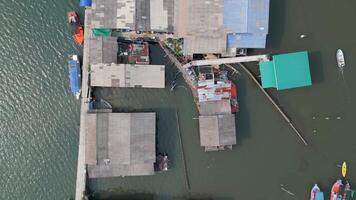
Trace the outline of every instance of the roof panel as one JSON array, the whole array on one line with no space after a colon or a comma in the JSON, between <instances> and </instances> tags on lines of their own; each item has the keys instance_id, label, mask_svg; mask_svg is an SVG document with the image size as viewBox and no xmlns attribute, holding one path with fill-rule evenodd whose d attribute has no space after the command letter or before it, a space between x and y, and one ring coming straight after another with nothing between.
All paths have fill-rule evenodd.
<instances>
[{"instance_id":1,"label":"roof panel","mask_svg":"<svg viewBox=\"0 0 356 200\"><path fill-rule=\"evenodd\" d=\"M273 60L274 64L276 77L277 87L278 90L293 88L299 87L308 86L312 85L309 63L308 55L308 51L299 52L277 55L273 56Z\"/></svg>"},{"instance_id":2,"label":"roof panel","mask_svg":"<svg viewBox=\"0 0 356 200\"><path fill-rule=\"evenodd\" d=\"M276 80L275 76L274 67L273 61L268 61L266 62L260 62L260 69L261 77L262 87L265 88L276 87Z\"/></svg>"}]
</instances>

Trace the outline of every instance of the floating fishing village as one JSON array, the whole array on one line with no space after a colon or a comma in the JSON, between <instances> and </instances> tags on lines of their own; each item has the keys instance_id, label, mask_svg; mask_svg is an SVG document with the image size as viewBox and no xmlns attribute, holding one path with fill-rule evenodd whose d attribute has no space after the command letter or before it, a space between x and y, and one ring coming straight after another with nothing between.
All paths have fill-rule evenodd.
<instances>
[{"instance_id":1,"label":"floating fishing village","mask_svg":"<svg viewBox=\"0 0 356 200\"><path fill-rule=\"evenodd\" d=\"M67 19L74 42L83 47L83 55L70 55L68 59L71 92L81 103L79 143L75 200L90 199L87 184L88 180L106 178L124 179L129 176L153 176L158 173L164 174L170 172L170 155L157 148L157 112L136 109L132 112L122 112L112 106L109 101L95 94L102 89L125 88L163 90L168 87L172 93L178 88L178 77L183 78L188 86L199 114L195 120L199 128L199 139L201 150L208 153L233 150L239 142L239 134L236 129L240 122L236 115L240 112L247 112L239 103L239 84L230 77L243 71L256 85L257 90L265 96L294 134L290 136L306 147L310 144L277 102L270 95L265 89L272 88L278 91L312 86L312 77L308 50L289 52L282 54L250 54L252 49L266 49L269 25L270 0L99 0L81 0L80 5L85 8L84 24L75 11L68 11ZM328 197L327 191L330 191L330 200L347 200L354 199L354 192L347 178L347 161L340 163L341 175L331 187L331 191L317 184L304 186L310 193L310 200L321 200ZM151 49L153 45L159 46L178 72L174 80L167 84L166 78L169 69L164 65L152 64ZM336 66L342 68L346 65L343 51L339 48L336 52ZM258 65L257 76L244 64L253 63ZM281 189L287 193L292 193L281 185ZM308 38L303 33L299 39Z\"/></svg>"}]
</instances>

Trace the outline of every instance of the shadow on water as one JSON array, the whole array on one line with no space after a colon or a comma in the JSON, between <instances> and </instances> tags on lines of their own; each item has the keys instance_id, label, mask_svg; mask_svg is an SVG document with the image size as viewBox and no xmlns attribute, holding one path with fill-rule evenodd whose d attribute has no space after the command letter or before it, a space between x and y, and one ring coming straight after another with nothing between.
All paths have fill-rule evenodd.
<instances>
[{"instance_id":1,"label":"shadow on water","mask_svg":"<svg viewBox=\"0 0 356 200\"><path fill-rule=\"evenodd\" d=\"M242 145L243 140L249 138L251 133L250 128L251 124L250 123L249 112L243 109L246 108L246 104L245 100L247 99L246 96L246 90L247 92L246 85L246 80L244 79L238 79L238 81L233 81L236 83L238 90L238 101L240 109L240 112L243 112L243 115L237 113L235 119L237 136L237 144L238 146Z\"/></svg>"},{"instance_id":2,"label":"shadow on water","mask_svg":"<svg viewBox=\"0 0 356 200\"><path fill-rule=\"evenodd\" d=\"M124 200L152 200L161 199L182 200L232 200L232 198L226 197L212 197L211 195L205 194L186 194L174 196L157 194L147 193L138 193L134 191L125 191L119 192L115 191L117 192L97 192L92 194L89 198L91 200L119 200L117 199Z\"/></svg>"},{"instance_id":3,"label":"shadow on water","mask_svg":"<svg viewBox=\"0 0 356 200\"><path fill-rule=\"evenodd\" d=\"M312 81L314 84L317 83L322 83L324 80L324 69L322 65L322 59L321 52L317 51L313 51L309 52L309 57L311 73Z\"/></svg>"},{"instance_id":4,"label":"shadow on water","mask_svg":"<svg viewBox=\"0 0 356 200\"><path fill-rule=\"evenodd\" d=\"M282 37L284 33L285 16L286 8L285 0L271 0L270 3L270 15L269 20L270 22L279 20L277 21L280 23L269 23L269 33L267 37L267 47L270 48L276 48L280 47Z\"/></svg>"}]
</instances>

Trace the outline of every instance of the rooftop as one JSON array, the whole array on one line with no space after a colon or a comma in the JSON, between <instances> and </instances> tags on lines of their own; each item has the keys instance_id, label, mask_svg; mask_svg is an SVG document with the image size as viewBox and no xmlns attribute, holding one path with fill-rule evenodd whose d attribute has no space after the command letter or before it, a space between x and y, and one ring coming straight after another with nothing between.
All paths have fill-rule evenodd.
<instances>
[{"instance_id":1,"label":"rooftop","mask_svg":"<svg viewBox=\"0 0 356 200\"><path fill-rule=\"evenodd\" d=\"M92 5L93 10L92 15L92 20L93 28L101 28L124 29L143 31L153 31L172 32L173 28L173 0L149 0L151 1L143 0L95 0Z\"/></svg>"},{"instance_id":2,"label":"rooftop","mask_svg":"<svg viewBox=\"0 0 356 200\"><path fill-rule=\"evenodd\" d=\"M116 37L105 37L102 36L98 37L92 37L90 38L90 42L89 49L90 47L89 54L89 60L90 64L107 63L116 63L117 61L118 46L117 39Z\"/></svg>"},{"instance_id":3,"label":"rooftop","mask_svg":"<svg viewBox=\"0 0 356 200\"><path fill-rule=\"evenodd\" d=\"M230 146L236 144L236 135L235 118L235 114L227 114L225 115L203 116L199 116L200 136L200 140L201 146L208 147L208 148Z\"/></svg>"},{"instance_id":4,"label":"rooftop","mask_svg":"<svg viewBox=\"0 0 356 200\"><path fill-rule=\"evenodd\" d=\"M120 64L111 63L113 64L106 64L100 63L91 65L90 81L90 85L94 87L132 87L155 88L165 88L165 65L142 65Z\"/></svg>"},{"instance_id":5,"label":"rooftop","mask_svg":"<svg viewBox=\"0 0 356 200\"><path fill-rule=\"evenodd\" d=\"M129 176L150 175L154 174L154 164L156 160L155 143L155 131L156 124L155 113L89 113L86 119L87 126L86 147L86 164L88 164L88 172L89 178L113 177L124 176Z\"/></svg>"},{"instance_id":6,"label":"rooftop","mask_svg":"<svg viewBox=\"0 0 356 200\"><path fill-rule=\"evenodd\" d=\"M266 42L266 36L268 32L269 10L269 0L196 0L192 1L186 0L175 0L174 4L175 6L174 31L177 36L184 38L184 54L189 55L195 54L218 53L226 53L228 48L265 48Z\"/></svg>"},{"instance_id":7,"label":"rooftop","mask_svg":"<svg viewBox=\"0 0 356 200\"><path fill-rule=\"evenodd\" d=\"M274 87L280 90L301 87L308 86L312 85L308 55L308 51L299 52L277 55L273 56L273 60L266 62L260 62L260 68L262 84L263 88L267 88Z\"/></svg>"}]
</instances>

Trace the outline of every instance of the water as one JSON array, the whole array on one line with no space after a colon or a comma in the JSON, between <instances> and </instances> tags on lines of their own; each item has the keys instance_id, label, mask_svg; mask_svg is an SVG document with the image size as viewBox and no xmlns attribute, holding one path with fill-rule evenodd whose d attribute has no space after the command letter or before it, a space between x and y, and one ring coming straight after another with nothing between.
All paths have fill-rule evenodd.
<instances>
[{"instance_id":1,"label":"water","mask_svg":"<svg viewBox=\"0 0 356 200\"><path fill-rule=\"evenodd\" d=\"M356 71L356 47L354 37L356 30L353 22L356 17L355 1L343 0L338 1L330 0L271 0L270 21L270 32L267 53L280 53L304 50L310 51L310 60L313 83L312 87L277 92L273 90L269 91L287 113L310 145L306 148L269 102L242 70L235 77L238 84L241 112L237 115L238 143L232 151L205 153L199 145L198 125L195 119L198 115L190 94L180 78L175 93L171 93L169 86L164 90L97 90L96 92L117 107L117 111L152 110L157 112L158 146L159 150L168 152L172 159L172 170L164 174L148 177L133 177L95 180L90 182L90 189L97 191L94 196L108 199L116 194L125 199L131 198L133 192L135 199L186 199L190 197L205 199L212 197L219 199L307 199L312 185L317 182L327 195L334 180L340 177L340 165L344 159L349 165L348 178L355 187L356 173L354 119L356 108L351 102L356 96L354 88ZM65 55L79 52L71 38L65 19L66 12L71 9L78 9L78 1L61 1L48 0L44 2L25 0L16 2L0 0L0 75L1 79L0 116L0 164L0 199L67 199L74 196L79 124L79 104L69 92L69 81ZM335 53L338 48L343 49L347 65L343 71L348 88L346 88L336 65ZM176 113L178 113L190 190L187 186L177 123ZM174 76L167 63L167 86ZM158 57L154 62L161 63L169 62ZM153 48L154 54L160 54L159 49ZM305 34L309 36L301 39L300 34ZM251 69L257 66L249 65Z\"/></svg>"}]
</instances>

